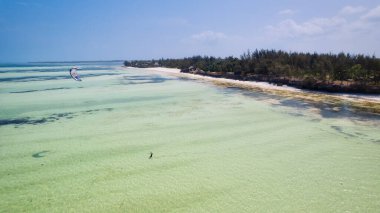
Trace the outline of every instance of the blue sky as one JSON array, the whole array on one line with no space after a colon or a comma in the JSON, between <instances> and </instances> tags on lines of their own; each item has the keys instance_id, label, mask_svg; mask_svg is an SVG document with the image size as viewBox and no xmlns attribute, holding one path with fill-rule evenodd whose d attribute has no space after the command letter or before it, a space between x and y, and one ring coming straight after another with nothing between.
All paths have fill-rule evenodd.
<instances>
[{"instance_id":1,"label":"blue sky","mask_svg":"<svg viewBox=\"0 0 380 213\"><path fill-rule=\"evenodd\" d=\"M248 49L280 49L288 51L315 52L329 52L336 53L342 51L380 56L380 0L320 0L316 1L294 0L275 1L271 0L233 0L229 1L215 0L155 0L132 0L0 0L0 62L87 60L144 59L193 56L197 54L219 56L239 55Z\"/></svg>"}]
</instances>

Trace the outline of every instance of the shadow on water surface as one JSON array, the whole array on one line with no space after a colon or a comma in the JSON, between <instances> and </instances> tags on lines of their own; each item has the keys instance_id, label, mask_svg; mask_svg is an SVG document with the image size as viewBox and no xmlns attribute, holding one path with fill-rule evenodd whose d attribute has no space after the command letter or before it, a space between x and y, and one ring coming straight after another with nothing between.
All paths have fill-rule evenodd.
<instances>
[{"instance_id":1,"label":"shadow on water surface","mask_svg":"<svg viewBox=\"0 0 380 213\"><path fill-rule=\"evenodd\" d=\"M17 125L30 124L37 125L35 124L40 124L48 122L49 121L45 118L39 119L31 119L28 117L24 117L26 118L9 119L0 119L0 126L9 125Z\"/></svg>"},{"instance_id":2,"label":"shadow on water surface","mask_svg":"<svg viewBox=\"0 0 380 213\"><path fill-rule=\"evenodd\" d=\"M35 158L41 158L47 156L45 154L49 152L50 151L43 150L45 151L42 151L32 154L32 157Z\"/></svg>"},{"instance_id":3,"label":"shadow on water surface","mask_svg":"<svg viewBox=\"0 0 380 213\"><path fill-rule=\"evenodd\" d=\"M376 138L377 137L372 137L368 135L361 132L354 131L347 129L345 131L345 127L333 125L329 126L338 133L344 135L347 139L350 138L357 138L362 140L367 141L374 143L380 143L380 139Z\"/></svg>"},{"instance_id":4,"label":"shadow on water surface","mask_svg":"<svg viewBox=\"0 0 380 213\"><path fill-rule=\"evenodd\" d=\"M36 92L45 91L58 90L62 90L71 89L84 88L82 87L59 87L57 88L51 88L36 90L26 90L22 91L8 92L11 93L27 93Z\"/></svg>"},{"instance_id":5,"label":"shadow on water surface","mask_svg":"<svg viewBox=\"0 0 380 213\"><path fill-rule=\"evenodd\" d=\"M254 99L260 101L264 101L270 103L272 106L277 107L285 106L296 110L296 112L288 112L288 114L299 117L300 116L304 116L311 112L319 114L323 118L347 118L360 121L380 121L380 114L371 112L370 110L359 109L354 107L345 101L323 100L304 100L294 97L288 96L286 97L278 95L265 93L265 92L258 90L229 86L230 87L218 87L218 91L224 94L229 95L240 94Z\"/></svg>"},{"instance_id":6,"label":"shadow on water surface","mask_svg":"<svg viewBox=\"0 0 380 213\"><path fill-rule=\"evenodd\" d=\"M0 126L12 125L16 128L17 128L22 125L38 125L46 123L49 123L57 121L61 119L71 119L73 118L81 115L92 114L96 112L104 111L109 112L113 110L113 108L104 108L100 109L96 109L77 112L70 112L58 113L50 114L49 116L41 118L34 119L29 117L20 118L12 119L0 119Z\"/></svg>"},{"instance_id":7,"label":"shadow on water surface","mask_svg":"<svg viewBox=\"0 0 380 213\"><path fill-rule=\"evenodd\" d=\"M331 128L342 134L343 134L349 137L357 137L359 136L349 133L348 133L344 131L343 132L343 128L339 126L333 126L335 125L331 126Z\"/></svg>"}]
</instances>

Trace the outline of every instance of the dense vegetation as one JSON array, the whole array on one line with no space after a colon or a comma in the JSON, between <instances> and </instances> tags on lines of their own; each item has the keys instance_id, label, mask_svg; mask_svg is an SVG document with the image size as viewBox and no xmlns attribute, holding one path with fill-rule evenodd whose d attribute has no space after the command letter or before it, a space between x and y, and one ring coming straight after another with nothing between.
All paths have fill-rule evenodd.
<instances>
[{"instance_id":1,"label":"dense vegetation","mask_svg":"<svg viewBox=\"0 0 380 213\"><path fill-rule=\"evenodd\" d=\"M380 59L373 56L353 55L343 53L335 54L300 53L269 50L255 50L254 52L248 51L239 58L233 57L220 58L205 56L196 56L180 59L166 59L142 61L125 61L123 65L128 66L142 67L161 66L175 68L180 68L183 72L236 79L245 80L265 81L282 85L283 84L303 88L336 92L351 92L380 93Z\"/></svg>"}]
</instances>

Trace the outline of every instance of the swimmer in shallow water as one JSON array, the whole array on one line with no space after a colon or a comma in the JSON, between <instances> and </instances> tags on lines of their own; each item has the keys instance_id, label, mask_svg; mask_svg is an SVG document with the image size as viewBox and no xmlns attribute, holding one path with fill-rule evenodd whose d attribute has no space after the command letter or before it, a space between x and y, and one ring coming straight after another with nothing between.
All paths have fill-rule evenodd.
<instances>
[{"instance_id":1,"label":"swimmer in shallow water","mask_svg":"<svg viewBox=\"0 0 380 213\"><path fill-rule=\"evenodd\" d=\"M153 155L153 153L151 151L150 154L149 159L152 159Z\"/></svg>"}]
</instances>

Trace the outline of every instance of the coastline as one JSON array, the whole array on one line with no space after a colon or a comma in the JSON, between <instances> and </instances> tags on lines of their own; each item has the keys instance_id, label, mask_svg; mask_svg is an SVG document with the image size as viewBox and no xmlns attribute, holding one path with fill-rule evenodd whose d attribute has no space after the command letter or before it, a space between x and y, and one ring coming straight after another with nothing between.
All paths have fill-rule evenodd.
<instances>
[{"instance_id":1,"label":"coastline","mask_svg":"<svg viewBox=\"0 0 380 213\"><path fill-rule=\"evenodd\" d=\"M212 83L216 85L228 87L237 87L249 90L254 90L285 97L286 98L291 98L291 97L311 102L323 102L334 105L337 104L349 104L355 109L359 109L359 110L373 113L380 114L380 95L353 94L343 93L332 93L299 89L297 88L286 86L278 86L266 82L246 81L222 78L218 78L188 73L183 73L179 71L181 69L161 67L154 67L150 68L140 68L154 72L159 72L186 78L204 81ZM131 68L137 69L136 67L122 67L126 69Z\"/></svg>"}]
</instances>

